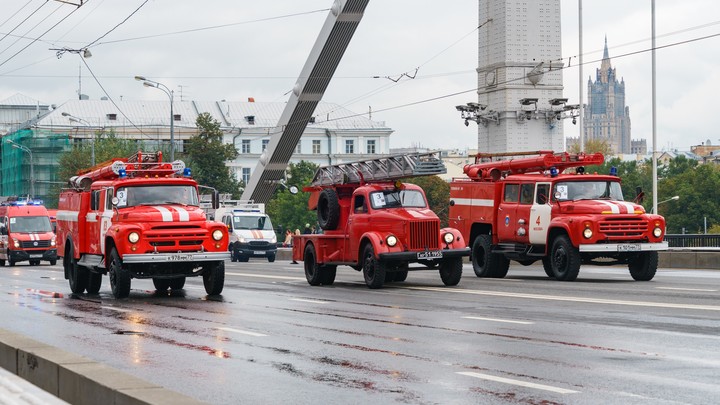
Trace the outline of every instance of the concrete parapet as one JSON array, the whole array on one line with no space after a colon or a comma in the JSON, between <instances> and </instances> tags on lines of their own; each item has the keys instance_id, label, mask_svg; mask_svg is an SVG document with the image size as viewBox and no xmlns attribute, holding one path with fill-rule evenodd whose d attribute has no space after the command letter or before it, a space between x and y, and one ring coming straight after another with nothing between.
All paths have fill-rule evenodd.
<instances>
[{"instance_id":1,"label":"concrete parapet","mask_svg":"<svg viewBox=\"0 0 720 405\"><path fill-rule=\"evenodd\" d=\"M17 333L0 329L0 366L60 399L72 404L153 405L198 405L203 403L196 400L78 355L35 341Z\"/></svg>"}]
</instances>

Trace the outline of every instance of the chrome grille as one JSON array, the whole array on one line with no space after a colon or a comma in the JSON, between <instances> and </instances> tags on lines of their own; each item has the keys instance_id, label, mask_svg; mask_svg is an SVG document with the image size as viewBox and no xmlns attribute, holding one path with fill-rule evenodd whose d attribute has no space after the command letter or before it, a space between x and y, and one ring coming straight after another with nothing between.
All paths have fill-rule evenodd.
<instances>
[{"instance_id":1,"label":"chrome grille","mask_svg":"<svg viewBox=\"0 0 720 405\"><path fill-rule=\"evenodd\" d=\"M143 233L142 237L146 240L150 246L166 248L169 250L186 250L191 247L193 251L203 243L209 236L208 230L198 227L157 226Z\"/></svg>"},{"instance_id":2,"label":"chrome grille","mask_svg":"<svg viewBox=\"0 0 720 405\"><path fill-rule=\"evenodd\" d=\"M412 250L423 250L428 249L433 250L438 249L439 245L438 239L439 237L439 221L432 220L434 221L415 221L410 223L409 244L409 248Z\"/></svg>"}]
</instances>

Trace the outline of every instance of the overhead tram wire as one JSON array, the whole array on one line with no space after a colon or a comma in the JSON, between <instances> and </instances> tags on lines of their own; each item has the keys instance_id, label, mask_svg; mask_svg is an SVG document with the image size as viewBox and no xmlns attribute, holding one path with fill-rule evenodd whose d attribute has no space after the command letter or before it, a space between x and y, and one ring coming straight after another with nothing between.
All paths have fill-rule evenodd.
<instances>
[{"instance_id":1,"label":"overhead tram wire","mask_svg":"<svg viewBox=\"0 0 720 405\"><path fill-rule=\"evenodd\" d=\"M41 9L49 2L49 0L45 0L45 2L37 8L29 15L14 27L0 39L0 42L13 32L23 24L27 21Z\"/></svg>"},{"instance_id":2,"label":"overhead tram wire","mask_svg":"<svg viewBox=\"0 0 720 405\"><path fill-rule=\"evenodd\" d=\"M17 52L1 63L0 62L0 67L4 65L9 61L39 40L46 34L57 26L81 8L77 7L60 20L53 25L39 36Z\"/></svg>"},{"instance_id":3,"label":"overhead tram wire","mask_svg":"<svg viewBox=\"0 0 720 405\"><path fill-rule=\"evenodd\" d=\"M0 28L13 18L21 11L30 4L33 0L28 0L28 2L14 13L7 18L6 20L1 23L0 24Z\"/></svg>"},{"instance_id":4,"label":"overhead tram wire","mask_svg":"<svg viewBox=\"0 0 720 405\"><path fill-rule=\"evenodd\" d=\"M40 20L33 26L25 32L25 34L16 37L15 41L8 46L4 50L0 51L0 55L1 55L14 46L18 42L22 39L27 38L27 35L45 21L52 16L64 6L58 4L58 7L49 14Z\"/></svg>"},{"instance_id":5,"label":"overhead tram wire","mask_svg":"<svg viewBox=\"0 0 720 405\"><path fill-rule=\"evenodd\" d=\"M459 95L473 92L477 92L480 88L476 87L471 89L451 93L390 107L374 110L373 113L379 113L403 108L426 103L452 97ZM656 46L654 50L669 48L690 43L713 38L720 37L720 33L709 35L690 39L660 46ZM652 52L652 48L636 51L614 56L613 59L618 59L643 53ZM364 116L366 113L358 113L347 116L329 119L322 121L316 121L316 123L328 122L357 117ZM498 85L509 84L517 81L524 80L524 76L517 78L499 82ZM583 65L592 64L596 64L603 59L596 59L596 60L584 62ZM565 70L571 68L577 67L578 65L572 66L564 66L553 70ZM291 125L291 122L286 125Z\"/></svg>"},{"instance_id":6,"label":"overhead tram wire","mask_svg":"<svg viewBox=\"0 0 720 405\"><path fill-rule=\"evenodd\" d=\"M86 49L97 43L100 40L112 32L120 26L126 22L135 14L146 4L147 4L148 0L144 0L142 4L139 6L122 21L116 25L104 34L84 47Z\"/></svg>"}]
</instances>

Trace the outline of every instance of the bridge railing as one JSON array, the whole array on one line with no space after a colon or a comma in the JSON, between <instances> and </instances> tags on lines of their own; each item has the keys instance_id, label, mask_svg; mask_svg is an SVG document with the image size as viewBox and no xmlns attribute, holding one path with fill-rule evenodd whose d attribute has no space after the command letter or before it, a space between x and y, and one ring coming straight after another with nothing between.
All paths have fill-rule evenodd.
<instances>
[{"instance_id":1,"label":"bridge railing","mask_svg":"<svg viewBox=\"0 0 720 405\"><path fill-rule=\"evenodd\" d=\"M709 247L716 248L720 248L720 234L666 234L665 239L668 243L670 248L705 248Z\"/></svg>"}]
</instances>

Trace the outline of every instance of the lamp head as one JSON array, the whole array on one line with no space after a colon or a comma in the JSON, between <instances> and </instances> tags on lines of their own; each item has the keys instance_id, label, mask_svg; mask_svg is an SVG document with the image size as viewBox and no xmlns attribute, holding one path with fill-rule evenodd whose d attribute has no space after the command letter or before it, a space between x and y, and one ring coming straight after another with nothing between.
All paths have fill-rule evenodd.
<instances>
[{"instance_id":1,"label":"lamp head","mask_svg":"<svg viewBox=\"0 0 720 405\"><path fill-rule=\"evenodd\" d=\"M92 57L92 54L89 49L84 49L83 52L83 57L87 59L88 58Z\"/></svg>"},{"instance_id":2,"label":"lamp head","mask_svg":"<svg viewBox=\"0 0 720 405\"><path fill-rule=\"evenodd\" d=\"M72 115L66 112L62 112L61 115L63 116L67 116L65 117Z\"/></svg>"},{"instance_id":3,"label":"lamp head","mask_svg":"<svg viewBox=\"0 0 720 405\"><path fill-rule=\"evenodd\" d=\"M144 81L147 79L143 76L134 76L134 79L138 81Z\"/></svg>"}]
</instances>

